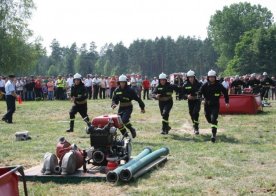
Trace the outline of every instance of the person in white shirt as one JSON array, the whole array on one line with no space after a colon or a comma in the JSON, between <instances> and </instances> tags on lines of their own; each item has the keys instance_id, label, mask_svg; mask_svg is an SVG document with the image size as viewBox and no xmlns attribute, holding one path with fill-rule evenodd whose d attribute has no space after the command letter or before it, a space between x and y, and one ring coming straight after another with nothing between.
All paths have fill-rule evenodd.
<instances>
[{"instance_id":1,"label":"person in white shirt","mask_svg":"<svg viewBox=\"0 0 276 196\"><path fill-rule=\"evenodd\" d=\"M104 78L106 79L106 95L109 99L110 93L110 85L109 82L110 84L110 79L112 78L109 77Z\"/></svg>"},{"instance_id":2,"label":"person in white shirt","mask_svg":"<svg viewBox=\"0 0 276 196\"><path fill-rule=\"evenodd\" d=\"M156 77L155 76L151 83L152 92L154 89L155 89L158 84L158 81Z\"/></svg>"},{"instance_id":3,"label":"person in white shirt","mask_svg":"<svg viewBox=\"0 0 276 196\"><path fill-rule=\"evenodd\" d=\"M101 80L100 82L100 80L96 74L92 81L93 87L93 99L98 99L99 89Z\"/></svg>"},{"instance_id":4,"label":"person in white shirt","mask_svg":"<svg viewBox=\"0 0 276 196\"><path fill-rule=\"evenodd\" d=\"M73 84L73 78L72 74L69 74L69 78L68 76L66 83L68 88L71 89L71 88Z\"/></svg>"},{"instance_id":5,"label":"person in white shirt","mask_svg":"<svg viewBox=\"0 0 276 196\"><path fill-rule=\"evenodd\" d=\"M222 83L222 84L224 87L225 88L228 90L230 85L230 81L229 83L230 78L229 77L225 77L223 82Z\"/></svg>"},{"instance_id":6,"label":"person in white shirt","mask_svg":"<svg viewBox=\"0 0 276 196\"><path fill-rule=\"evenodd\" d=\"M88 95L88 97L91 101L92 95L92 81L91 76L92 75L88 74L86 79L84 80L84 84L86 88Z\"/></svg>"},{"instance_id":7,"label":"person in white shirt","mask_svg":"<svg viewBox=\"0 0 276 196\"><path fill-rule=\"evenodd\" d=\"M15 112L16 108L15 104L16 102L17 95L15 89L15 85L14 80L15 82L15 76L13 75L9 75L9 78L5 85L6 98L7 108L7 113L2 117L2 121L5 121L7 123L13 123L13 113Z\"/></svg>"},{"instance_id":8,"label":"person in white shirt","mask_svg":"<svg viewBox=\"0 0 276 196\"><path fill-rule=\"evenodd\" d=\"M105 92L106 94L107 82L107 81L104 76L102 76L100 82L100 99L105 99L106 95Z\"/></svg>"},{"instance_id":9,"label":"person in white shirt","mask_svg":"<svg viewBox=\"0 0 276 196\"><path fill-rule=\"evenodd\" d=\"M19 79L16 81L16 93L21 96L22 99L23 97L23 86L25 85L21 78L17 78Z\"/></svg>"}]
</instances>

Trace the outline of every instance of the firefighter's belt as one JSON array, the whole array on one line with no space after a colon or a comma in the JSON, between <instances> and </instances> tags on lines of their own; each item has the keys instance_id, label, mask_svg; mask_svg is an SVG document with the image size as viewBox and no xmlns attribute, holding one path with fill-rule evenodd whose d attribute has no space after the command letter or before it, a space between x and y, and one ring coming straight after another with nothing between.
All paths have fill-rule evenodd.
<instances>
[{"instance_id":1,"label":"firefighter's belt","mask_svg":"<svg viewBox=\"0 0 276 196\"><path fill-rule=\"evenodd\" d=\"M76 104L86 104L87 102L87 100L82 100L84 101L75 101Z\"/></svg>"},{"instance_id":2,"label":"firefighter's belt","mask_svg":"<svg viewBox=\"0 0 276 196\"><path fill-rule=\"evenodd\" d=\"M166 96L168 97L161 97L160 96L159 101L168 101L173 98L170 96Z\"/></svg>"},{"instance_id":3,"label":"firefighter's belt","mask_svg":"<svg viewBox=\"0 0 276 196\"><path fill-rule=\"evenodd\" d=\"M132 103L130 102L120 102L120 107L125 107L132 106Z\"/></svg>"}]
</instances>

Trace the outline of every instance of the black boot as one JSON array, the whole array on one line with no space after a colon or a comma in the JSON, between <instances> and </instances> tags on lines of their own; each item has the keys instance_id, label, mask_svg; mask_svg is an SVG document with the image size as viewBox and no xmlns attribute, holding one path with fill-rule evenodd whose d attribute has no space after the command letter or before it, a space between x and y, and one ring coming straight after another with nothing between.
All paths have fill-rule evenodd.
<instances>
[{"instance_id":1,"label":"black boot","mask_svg":"<svg viewBox=\"0 0 276 196\"><path fill-rule=\"evenodd\" d=\"M74 121L72 119L70 122L70 128L65 131L67 132L73 132L74 130Z\"/></svg>"},{"instance_id":2,"label":"black boot","mask_svg":"<svg viewBox=\"0 0 276 196\"><path fill-rule=\"evenodd\" d=\"M125 127L123 127L119 129L121 133L123 136L124 137L128 137L128 135L127 131Z\"/></svg>"},{"instance_id":3,"label":"black boot","mask_svg":"<svg viewBox=\"0 0 276 196\"><path fill-rule=\"evenodd\" d=\"M168 134L168 133L171 129L171 128L168 124L167 122L163 121L162 122L162 129L161 134L166 135L164 134Z\"/></svg>"},{"instance_id":4,"label":"black boot","mask_svg":"<svg viewBox=\"0 0 276 196\"><path fill-rule=\"evenodd\" d=\"M217 128L213 127L212 130L212 135L211 140L214 144L216 142L216 138Z\"/></svg>"},{"instance_id":5,"label":"black boot","mask_svg":"<svg viewBox=\"0 0 276 196\"><path fill-rule=\"evenodd\" d=\"M134 138L136 137L136 131L129 122L126 126L130 131L133 139Z\"/></svg>"},{"instance_id":6,"label":"black boot","mask_svg":"<svg viewBox=\"0 0 276 196\"><path fill-rule=\"evenodd\" d=\"M199 124L198 123L194 123L193 128L194 126L194 132L197 136L199 133Z\"/></svg>"}]
</instances>

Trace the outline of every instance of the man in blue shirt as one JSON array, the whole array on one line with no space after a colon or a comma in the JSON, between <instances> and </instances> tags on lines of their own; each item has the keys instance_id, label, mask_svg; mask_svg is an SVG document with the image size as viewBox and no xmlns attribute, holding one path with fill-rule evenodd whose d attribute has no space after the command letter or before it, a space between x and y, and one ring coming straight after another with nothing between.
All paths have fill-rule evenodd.
<instances>
[{"instance_id":1,"label":"man in blue shirt","mask_svg":"<svg viewBox=\"0 0 276 196\"><path fill-rule=\"evenodd\" d=\"M12 120L13 113L15 112L15 104L17 96L15 92L15 83L14 85L15 76L13 75L9 75L9 78L6 84L5 85L6 98L7 108L7 113L3 116L2 120L6 122L7 123L13 123Z\"/></svg>"}]
</instances>

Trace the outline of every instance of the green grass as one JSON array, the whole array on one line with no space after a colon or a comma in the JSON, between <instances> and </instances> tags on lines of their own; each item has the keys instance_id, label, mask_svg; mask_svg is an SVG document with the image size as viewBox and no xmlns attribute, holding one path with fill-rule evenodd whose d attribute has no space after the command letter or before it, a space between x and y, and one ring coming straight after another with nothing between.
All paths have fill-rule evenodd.
<instances>
[{"instance_id":1,"label":"green grass","mask_svg":"<svg viewBox=\"0 0 276 196\"><path fill-rule=\"evenodd\" d=\"M200 115L200 126L202 135L194 136L192 129L186 101L175 101L171 112L170 121L173 128L169 135L165 136L160 134L161 119L157 101L145 101L146 107L146 114L141 114L136 102L132 118L133 125L138 129L138 137L133 142L133 155L139 153L144 147L151 146L154 150L166 145L170 150L169 161L163 166L147 174L135 181L127 184L112 185L104 182L84 182L76 184L64 184L29 182L27 183L29 195L113 195L117 194L128 195L221 195L276 194L276 130L275 126L276 112L276 102L272 102L272 108L264 108L264 113L256 115L219 115L218 141L214 144L210 142L211 127L207 124L202 109ZM7 166L20 164L27 168L40 164L45 152L54 152L57 141L60 136L65 136L70 142L75 143L81 148L89 147L89 138L84 129L85 125L78 114L77 119L75 133L68 134L64 132L68 128L69 112L72 103L65 101L25 102L21 105L17 105L17 110L14 116L15 124L10 125L0 121L0 166ZM90 117L106 114L115 113L110 108L110 100L100 100L96 101L89 101L89 113ZM28 130L32 136L32 140L23 142L15 142L14 132ZM0 117L5 112L5 103L0 101ZM20 182L21 192L22 187Z\"/></svg>"}]
</instances>

